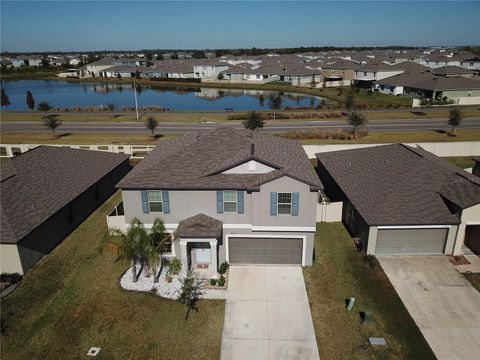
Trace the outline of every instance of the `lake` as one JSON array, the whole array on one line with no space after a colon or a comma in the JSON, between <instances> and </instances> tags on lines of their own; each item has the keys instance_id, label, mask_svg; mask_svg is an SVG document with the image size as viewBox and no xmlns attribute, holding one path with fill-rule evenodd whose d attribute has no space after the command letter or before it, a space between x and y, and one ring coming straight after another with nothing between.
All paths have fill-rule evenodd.
<instances>
[{"instance_id":1,"label":"lake","mask_svg":"<svg viewBox=\"0 0 480 360\"><path fill-rule=\"evenodd\" d=\"M135 105L132 85L128 84L74 82L50 80L13 80L11 81L2 81L2 86L10 100L9 110L28 110L25 101L27 90L31 91L37 105L43 101L49 102L52 107L72 107L105 106L114 103L118 111L122 106L131 107ZM210 111L230 109L237 110L255 110L268 109L268 97L279 93L274 91L225 89L204 88L200 87L184 89L178 88L171 88L159 89L141 85L137 90L139 107L158 106L167 108L173 111ZM318 106L323 98L313 96L291 93L280 93L282 98L282 107L303 107ZM264 106L260 105L260 95L264 96ZM327 105L333 101L326 100Z\"/></svg>"}]
</instances>

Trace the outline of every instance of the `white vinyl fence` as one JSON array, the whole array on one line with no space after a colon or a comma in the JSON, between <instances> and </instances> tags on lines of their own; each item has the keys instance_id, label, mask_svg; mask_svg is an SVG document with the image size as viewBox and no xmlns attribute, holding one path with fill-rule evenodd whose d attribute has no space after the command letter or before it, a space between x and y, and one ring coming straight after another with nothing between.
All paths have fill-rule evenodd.
<instances>
[{"instance_id":1,"label":"white vinyl fence","mask_svg":"<svg viewBox=\"0 0 480 360\"><path fill-rule=\"evenodd\" d=\"M335 202L331 203L317 203L317 213L316 222L337 222L342 220L342 210L343 202Z\"/></svg>"},{"instance_id":2,"label":"white vinyl fence","mask_svg":"<svg viewBox=\"0 0 480 360\"><path fill-rule=\"evenodd\" d=\"M434 142L412 143L406 143L406 145L422 148L440 157L457 156L480 156L480 141L460 141L456 142ZM153 145L61 145L56 145L44 144L50 146L63 146L73 148L130 154L132 159L142 159L156 147ZM314 159L316 153L320 153L334 151L378 146L387 144L324 144L320 145L304 145L303 148L310 159ZM0 144L0 157L6 158L14 156L39 146L41 144Z\"/></svg>"}]
</instances>

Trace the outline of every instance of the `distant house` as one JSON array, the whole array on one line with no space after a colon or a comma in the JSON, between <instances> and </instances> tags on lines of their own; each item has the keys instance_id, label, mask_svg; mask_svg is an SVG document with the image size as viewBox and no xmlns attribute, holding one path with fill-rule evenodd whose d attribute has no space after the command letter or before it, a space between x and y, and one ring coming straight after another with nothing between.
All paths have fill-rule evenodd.
<instances>
[{"instance_id":1,"label":"distant house","mask_svg":"<svg viewBox=\"0 0 480 360\"><path fill-rule=\"evenodd\" d=\"M398 69L386 64L370 64L368 65L363 65L357 66L354 70L354 77L353 75L354 82L357 86L367 88L371 88L374 82L389 77L403 73L405 71L402 69Z\"/></svg>"},{"instance_id":2,"label":"distant house","mask_svg":"<svg viewBox=\"0 0 480 360\"><path fill-rule=\"evenodd\" d=\"M130 167L127 155L62 147L41 146L6 161L0 162L1 174L1 221L0 252L1 258L0 273L24 273L43 257L49 253L71 232L114 192L116 183L129 172Z\"/></svg>"},{"instance_id":3,"label":"distant house","mask_svg":"<svg viewBox=\"0 0 480 360\"><path fill-rule=\"evenodd\" d=\"M202 79L216 79L221 72L228 69L229 65L224 63L219 62L214 60L206 60L195 63L193 67L194 77Z\"/></svg>"},{"instance_id":4,"label":"distant house","mask_svg":"<svg viewBox=\"0 0 480 360\"><path fill-rule=\"evenodd\" d=\"M444 66L442 67L434 68L430 70L431 73L437 76L441 76L450 77L460 76L470 78L474 77L476 75L476 71L464 68L457 66Z\"/></svg>"}]
</instances>

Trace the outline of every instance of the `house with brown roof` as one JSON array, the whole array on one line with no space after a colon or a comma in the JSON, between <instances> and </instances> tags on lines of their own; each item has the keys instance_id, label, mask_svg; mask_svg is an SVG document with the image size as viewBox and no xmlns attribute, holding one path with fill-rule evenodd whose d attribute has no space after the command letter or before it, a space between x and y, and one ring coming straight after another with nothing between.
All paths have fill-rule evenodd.
<instances>
[{"instance_id":1,"label":"house with brown roof","mask_svg":"<svg viewBox=\"0 0 480 360\"><path fill-rule=\"evenodd\" d=\"M1 177L1 207L0 252L1 258L0 269L1 273L24 273L43 257L49 253L71 232L114 192L116 183L129 172L130 168L128 155L96 151L73 149L65 147L41 146L0 163Z\"/></svg>"},{"instance_id":2,"label":"house with brown roof","mask_svg":"<svg viewBox=\"0 0 480 360\"><path fill-rule=\"evenodd\" d=\"M162 219L167 230L174 234L170 255L179 258L185 268L203 268L215 276L219 264L226 261L232 264L284 264L305 266L312 265L317 201L323 186L302 147L297 141L245 130L221 128L203 133L186 135L179 139L161 143L117 185L122 191L125 227L136 217L149 228L157 217Z\"/></svg>"},{"instance_id":3,"label":"house with brown roof","mask_svg":"<svg viewBox=\"0 0 480 360\"><path fill-rule=\"evenodd\" d=\"M317 171L324 186L325 194L333 201L343 201L343 213L342 220L351 234L358 237L360 246L367 254L386 255L444 254L449 255L462 255L466 239L480 239L480 179L425 150L400 144L393 144L359 149L329 152L317 154L318 162Z\"/></svg>"}]
</instances>

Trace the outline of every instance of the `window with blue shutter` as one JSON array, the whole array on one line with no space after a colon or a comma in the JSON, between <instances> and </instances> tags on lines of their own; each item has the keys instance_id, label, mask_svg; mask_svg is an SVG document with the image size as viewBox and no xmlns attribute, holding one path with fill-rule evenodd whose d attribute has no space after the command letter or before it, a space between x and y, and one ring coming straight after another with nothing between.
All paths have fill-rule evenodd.
<instances>
[{"instance_id":1,"label":"window with blue shutter","mask_svg":"<svg viewBox=\"0 0 480 360\"><path fill-rule=\"evenodd\" d=\"M293 192L292 195L292 216L298 216L299 210L299 192Z\"/></svg>"},{"instance_id":2,"label":"window with blue shutter","mask_svg":"<svg viewBox=\"0 0 480 360\"><path fill-rule=\"evenodd\" d=\"M239 214L243 214L244 212L244 192L242 191L237 191L237 202L238 212Z\"/></svg>"},{"instance_id":3,"label":"window with blue shutter","mask_svg":"<svg viewBox=\"0 0 480 360\"><path fill-rule=\"evenodd\" d=\"M270 211L270 215L276 216L277 214L277 192L271 192Z\"/></svg>"},{"instance_id":4,"label":"window with blue shutter","mask_svg":"<svg viewBox=\"0 0 480 360\"><path fill-rule=\"evenodd\" d=\"M217 212L218 214L222 214L223 212L223 190L222 192L221 190L216 192L217 202Z\"/></svg>"},{"instance_id":5,"label":"window with blue shutter","mask_svg":"<svg viewBox=\"0 0 480 360\"><path fill-rule=\"evenodd\" d=\"M141 195L142 205L143 213L148 214L149 212L148 196L148 192L146 190L142 190L144 191L141 191Z\"/></svg>"},{"instance_id":6,"label":"window with blue shutter","mask_svg":"<svg viewBox=\"0 0 480 360\"><path fill-rule=\"evenodd\" d=\"M169 198L169 192L167 191L162 191L163 209L163 213L167 214L170 213Z\"/></svg>"}]
</instances>

